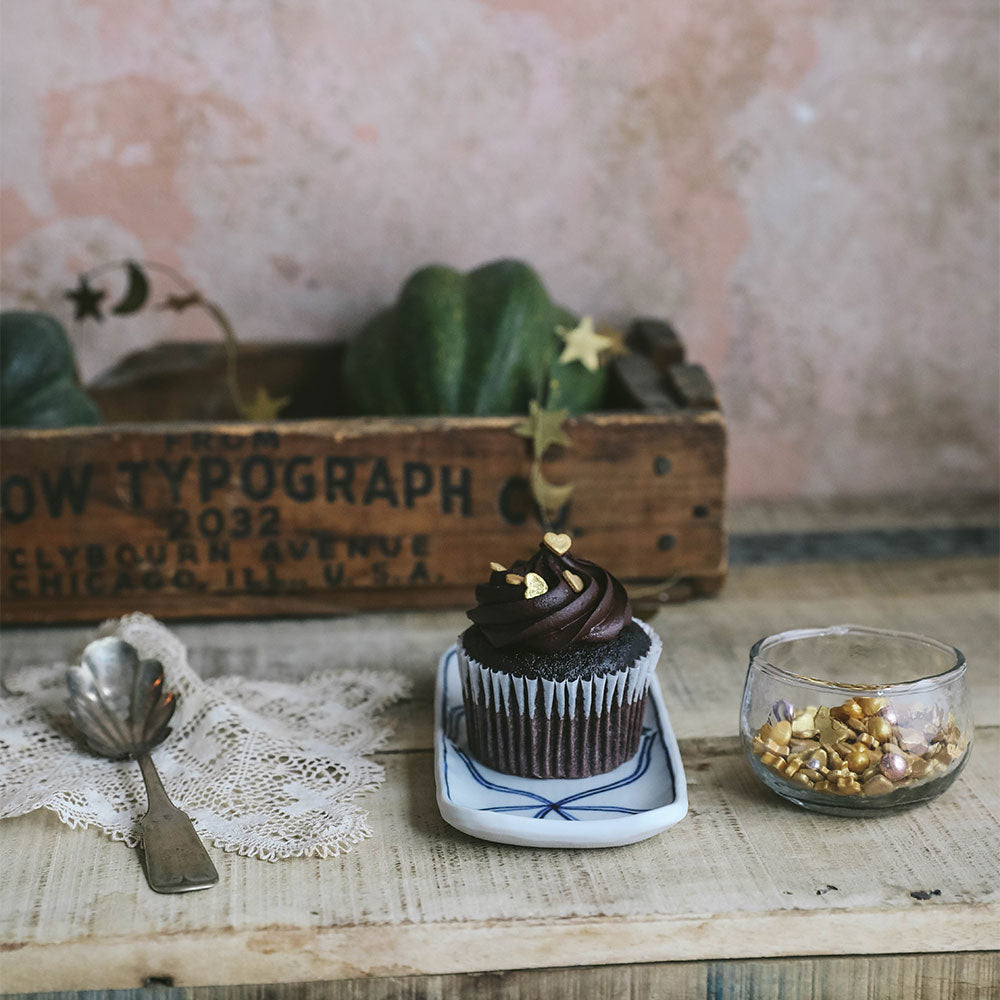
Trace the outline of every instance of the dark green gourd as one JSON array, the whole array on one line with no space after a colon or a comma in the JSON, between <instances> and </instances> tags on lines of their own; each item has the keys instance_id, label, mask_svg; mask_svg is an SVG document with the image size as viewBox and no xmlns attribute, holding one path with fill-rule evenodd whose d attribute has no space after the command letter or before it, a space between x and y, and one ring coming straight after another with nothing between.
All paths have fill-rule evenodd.
<instances>
[{"instance_id":1,"label":"dark green gourd","mask_svg":"<svg viewBox=\"0 0 1000 1000\"><path fill-rule=\"evenodd\" d=\"M396 303L375 317L348 346L344 368L344 387L356 413L385 415L468 414L478 415L523 413L531 399L542 399L548 407L580 412L600 407L605 391L605 369L592 372L579 363L559 364L563 343L555 327L574 328L578 319L551 301L536 272L520 260L499 260L464 274L440 265L420 269L404 283ZM545 395L546 373L550 387Z\"/></svg>"},{"instance_id":2,"label":"dark green gourd","mask_svg":"<svg viewBox=\"0 0 1000 1000\"><path fill-rule=\"evenodd\" d=\"M78 385L72 348L63 328L55 319L43 313L23 311L6 311L0 314L0 427L57 428L78 425L92 425L100 422L100 414L96 406Z\"/></svg>"}]
</instances>

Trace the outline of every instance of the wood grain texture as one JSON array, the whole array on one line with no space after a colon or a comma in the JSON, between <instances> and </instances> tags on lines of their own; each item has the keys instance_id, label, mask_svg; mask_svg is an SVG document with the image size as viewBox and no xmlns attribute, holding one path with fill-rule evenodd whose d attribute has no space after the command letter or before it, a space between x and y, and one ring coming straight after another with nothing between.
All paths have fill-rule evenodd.
<instances>
[{"instance_id":1,"label":"wood grain texture","mask_svg":"<svg viewBox=\"0 0 1000 1000\"><path fill-rule=\"evenodd\" d=\"M812 983L833 988L848 974L819 956L899 952L902 941L927 953L996 949L999 916L1000 796L994 763L1000 754L1000 646L994 561L966 559L863 566L739 567L720 599L662 608L651 619L667 647L658 671L687 769L691 810L688 819L661 836L631 847L595 852L504 848L464 836L444 825L434 804L430 719L433 663L464 623L461 613L380 613L334 620L183 624L176 627L202 674L301 675L314 669L361 664L401 667L415 678L416 698L396 711L397 734L384 760L388 781L369 801L375 837L344 857L266 864L212 851L223 878L219 888L178 900L146 892L136 855L93 831L70 831L44 811L4 823L2 836L0 981L7 990L137 986L148 976L170 975L178 985L445 975L491 969L615 963L712 962L740 959L818 956L769 979L761 972L718 972L708 983ZM960 645L967 653L979 729L971 762L953 787L930 805L891 817L858 821L807 814L776 799L759 786L740 756L734 735L747 651L756 637L779 628L847 620L927 632ZM880 974L896 976L908 995L957 996L961 982L996 982L995 963L927 955L862 966L859 996L879 996ZM5 630L4 668L68 656L85 638L81 628ZM961 968L978 979L949 982L946 971ZM942 894L919 901L910 892L936 889Z\"/></svg>"},{"instance_id":2,"label":"wood grain texture","mask_svg":"<svg viewBox=\"0 0 1000 1000\"><path fill-rule=\"evenodd\" d=\"M5 431L0 616L5 623L81 620L123 612L138 603L161 618L327 614L366 607L449 605L471 590L490 558L513 560L533 551L541 533L528 486L529 444L512 431L521 418L437 418L298 421L277 425L211 424L121 425L60 431ZM582 416L566 423L572 446L546 456L545 477L577 486L559 528L574 534L589 559L614 565L622 578L663 583L682 577L718 581L725 573L724 499L725 424L719 411L667 413L601 413Z\"/></svg>"},{"instance_id":3,"label":"wood grain texture","mask_svg":"<svg viewBox=\"0 0 1000 1000\"><path fill-rule=\"evenodd\" d=\"M751 998L757 1000L896 1000L906 996L926 1000L982 1000L1000 991L1000 952L959 952L955 953L684 962L506 971L455 975L401 976L283 984L170 988L156 981L156 1000L416 1000L528 1000L540 997L574 1000L715 1000L722 998ZM149 1000L149 990L47 992L32 994L33 1000ZM27 1000L28 994L16 994L10 1000Z\"/></svg>"},{"instance_id":4,"label":"wood grain texture","mask_svg":"<svg viewBox=\"0 0 1000 1000\"><path fill-rule=\"evenodd\" d=\"M949 794L917 811L865 822L805 814L765 794L739 757L736 741L682 741L692 809L688 819L665 835L632 847L598 852L499 848L451 831L436 812L429 751L386 755L387 783L372 801L371 821L380 836L343 858L265 864L213 851L222 878L219 889L178 900L150 898L135 854L92 831L70 832L44 811L5 823L5 851L19 859L18 871L7 874L4 897L17 901L18 914L6 920L0 970L7 989L135 986L149 976L170 975L181 985L448 973L516 967L827 954L834 940L841 955L897 951L899 940L918 941L928 952L995 948L997 921L998 800L990 762L1000 750L1000 732L981 731L974 759ZM936 889L942 894L922 902L910 893Z\"/></svg>"},{"instance_id":5,"label":"wood grain texture","mask_svg":"<svg viewBox=\"0 0 1000 1000\"><path fill-rule=\"evenodd\" d=\"M1000 521L1000 499L995 492L964 494L861 496L825 498L801 498L777 500L745 500L729 504L727 518L729 531L735 534L768 533L778 531L794 533L824 530L851 531L871 529L931 528L987 526L995 527Z\"/></svg>"},{"instance_id":6,"label":"wood grain texture","mask_svg":"<svg viewBox=\"0 0 1000 1000\"><path fill-rule=\"evenodd\" d=\"M177 419L177 405L215 414L223 384L219 347L167 344L129 359L106 380L108 413L122 422L103 427L49 431L9 430L3 433L5 465L0 494L4 531L0 544L0 619L5 623L80 621L124 612L138 601L158 617L259 617L294 614L335 614L365 608L453 606L478 580L485 554L505 561L528 555L543 529L527 479L531 458L529 443L512 431L525 417L357 418L339 417L256 424L233 422L135 424L168 395L179 376L184 387L161 419ZM614 564L621 579L653 583L667 601L719 590L727 560L723 525L726 426L705 371L677 363L674 401L659 386L664 359L684 349L668 325L638 322L633 351L619 361L618 391L610 412L587 413L565 424L571 444L546 453L545 476L576 487L554 526L584 540L591 560ZM267 369L289 396L316 399L316 371L336 380L339 354L313 345L255 346L241 361L244 381Z\"/></svg>"}]
</instances>

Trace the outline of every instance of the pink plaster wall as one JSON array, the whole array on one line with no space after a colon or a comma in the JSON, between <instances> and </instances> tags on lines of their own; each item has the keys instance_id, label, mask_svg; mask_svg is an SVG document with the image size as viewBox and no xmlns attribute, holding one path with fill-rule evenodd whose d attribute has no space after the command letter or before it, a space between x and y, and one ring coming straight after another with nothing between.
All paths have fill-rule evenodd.
<instances>
[{"instance_id":1,"label":"pink plaster wall","mask_svg":"<svg viewBox=\"0 0 1000 1000\"><path fill-rule=\"evenodd\" d=\"M35 305L70 319L62 292L77 271L108 259L136 256L180 267L227 307L244 339L323 338L353 331L416 266L436 260L465 268L505 254L529 259L567 306L617 322L639 313L670 316L720 386L731 429L731 492L737 497L992 489L998 485L998 13L992 0L856 2L808 0L374 0L364 3L296 0L35 0L2 4L2 289L4 306ZM86 377L100 372L127 350L168 337L210 335L190 319L147 313L147 319L71 325Z\"/></svg>"}]
</instances>

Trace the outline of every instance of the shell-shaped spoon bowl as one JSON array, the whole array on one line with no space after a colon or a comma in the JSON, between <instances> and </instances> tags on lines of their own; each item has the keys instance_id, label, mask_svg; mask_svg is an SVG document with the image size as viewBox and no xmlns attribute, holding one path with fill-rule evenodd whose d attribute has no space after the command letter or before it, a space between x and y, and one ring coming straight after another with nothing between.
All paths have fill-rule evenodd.
<instances>
[{"instance_id":1,"label":"shell-shaped spoon bowl","mask_svg":"<svg viewBox=\"0 0 1000 1000\"><path fill-rule=\"evenodd\" d=\"M108 637L92 641L83 652L81 665L70 667L67 673L71 716L92 750L114 760L133 758L139 763L147 792L148 810L139 822L145 858L146 875L151 888L158 892L173 893L207 888L218 882L218 874L188 816L170 802L149 754L167 736L176 701L174 694L165 690L163 666L155 659L142 660L134 646L118 638Z\"/></svg>"},{"instance_id":2,"label":"shell-shaped spoon bowl","mask_svg":"<svg viewBox=\"0 0 1000 1000\"><path fill-rule=\"evenodd\" d=\"M98 754L112 759L137 758L159 744L169 734L169 723L176 707L175 695L165 690L163 665L155 659L141 660L134 646L116 637L106 637L90 643L84 651L81 664L68 669L67 682L71 696L70 709L73 720L91 748Z\"/></svg>"}]
</instances>

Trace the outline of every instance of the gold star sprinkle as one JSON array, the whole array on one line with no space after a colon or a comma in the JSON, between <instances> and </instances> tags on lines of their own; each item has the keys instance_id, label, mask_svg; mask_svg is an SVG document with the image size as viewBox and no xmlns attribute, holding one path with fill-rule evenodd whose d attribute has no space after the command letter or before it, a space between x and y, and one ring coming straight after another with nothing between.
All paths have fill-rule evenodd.
<instances>
[{"instance_id":1,"label":"gold star sprinkle","mask_svg":"<svg viewBox=\"0 0 1000 1000\"><path fill-rule=\"evenodd\" d=\"M543 542L550 550L559 555L564 554L571 548L572 540L569 534L550 532L545 533L543 537Z\"/></svg>"},{"instance_id":2,"label":"gold star sprinkle","mask_svg":"<svg viewBox=\"0 0 1000 1000\"><path fill-rule=\"evenodd\" d=\"M562 327L556 327L557 332L565 342L565 346L559 358L560 363L567 364L573 361L580 361L590 372L596 372L600 367L600 353L614 346L614 340L596 332L592 316L584 316L576 327L570 330Z\"/></svg>"},{"instance_id":3,"label":"gold star sprinkle","mask_svg":"<svg viewBox=\"0 0 1000 1000\"><path fill-rule=\"evenodd\" d=\"M548 585L542 576L533 572L528 572L525 578L525 599L531 599L540 596L548 592Z\"/></svg>"},{"instance_id":4,"label":"gold star sprinkle","mask_svg":"<svg viewBox=\"0 0 1000 1000\"><path fill-rule=\"evenodd\" d=\"M507 583L513 585L518 586L524 583L524 578L518 574L512 573L508 573L505 578Z\"/></svg>"},{"instance_id":5,"label":"gold star sprinkle","mask_svg":"<svg viewBox=\"0 0 1000 1000\"><path fill-rule=\"evenodd\" d=\"M578 575L567 569L563 571L563 576L571 588L577 593L581 593L584 588L583 580Z\"/></svg>"},{"instance_id":6,"label":"gold star sprinkle","mask_svg":"<svg viewBox=\"0 0 1000 1000\"><path fill-rule=\"evenodd\" d=\"M492 571L497 572L506 572L506 567L505 567L497 562L492 562L491 560L490 566Z\"/></svg>"}]
</instances>

